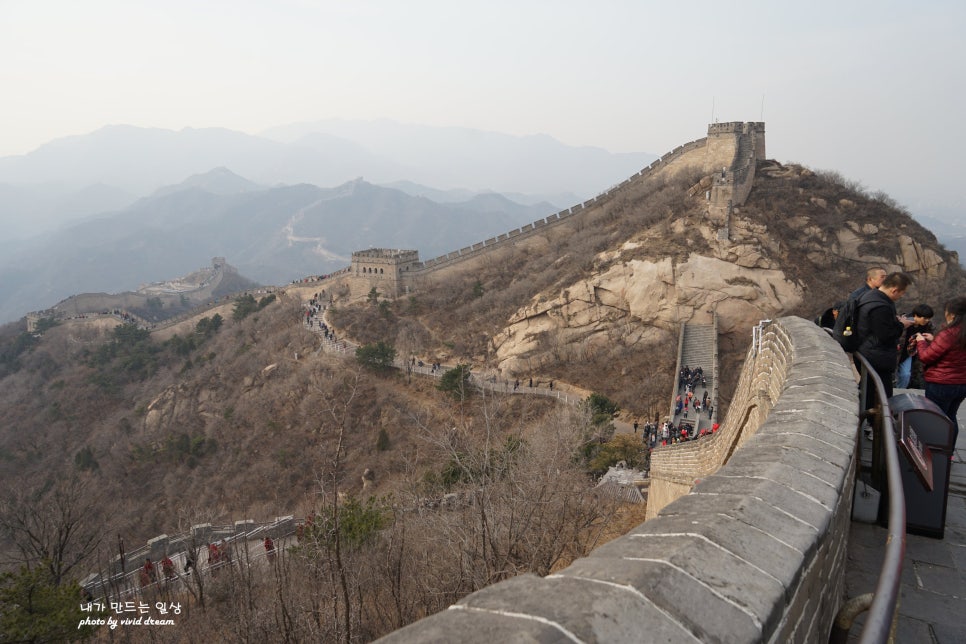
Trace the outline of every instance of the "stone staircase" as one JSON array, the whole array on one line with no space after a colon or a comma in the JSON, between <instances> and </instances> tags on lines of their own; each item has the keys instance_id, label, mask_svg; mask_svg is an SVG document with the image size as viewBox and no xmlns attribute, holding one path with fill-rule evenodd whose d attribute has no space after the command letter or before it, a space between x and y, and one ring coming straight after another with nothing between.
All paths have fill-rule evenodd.
<instances>
[{"instance_id":1,"label":"stone staircase","mask_svg":"<svg viewBox=\"0 0 966 644\"><path fill-rule=\"evenodd\" d=\"M686 324L684 330L684 338L682 347L681 364L688 366L693 369L699 366L701 367L707 380L709 389L713 388L712 381L715 374L715 366L714 361L715 355L715 330L713 325L706 325Z\"/></svg>"},{"instance_id":2,"label":"stone staircase","mask_svg":"<svg viewBox=\"0 0 966 644\"><path fill-rule=\"evenodd\" d=\"M716 324L683 324L681 344L678 366L679 370L687 367L692 370L700 366L707 385L695 387L694 393L700 400L707 391L712 406L717 407L715 381L717 372L716 357ZM676 427L683 422L693 425L695 434L704 429L710 429L717 417L717 411L713 410L711 418L703 411L699 414L686 417L682 414L673 414L674 399L671 403L672 415L671 419ZM678 384L673 397L684 394L685 390L684 386Z\"/></svg>"}]
</instances>

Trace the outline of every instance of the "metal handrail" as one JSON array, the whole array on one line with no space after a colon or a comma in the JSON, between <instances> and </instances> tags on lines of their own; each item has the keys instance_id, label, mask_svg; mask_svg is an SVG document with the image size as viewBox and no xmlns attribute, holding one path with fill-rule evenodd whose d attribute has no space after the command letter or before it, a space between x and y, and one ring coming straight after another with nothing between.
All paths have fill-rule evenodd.
<instances>
[{"instance_id":1,"label":"metal handrail","mask_svg":"<svg viewBox=\"0 0 966 644\"><path fill-rule=\"evenodd\" d=\"M859 394L860 416L859 431L863 420L870 417L874 423L875 439L875 450L881 450L884 455L889 499L888 510L888 533L884 557L875 589L859 641L862 644L883 643L889 641L897 614L902 567L906 544L906 508L897 447L894 438L893 418L882 382L865 357L856 352L852 356L860 367L861 380ZM861 410L870 379L874 387L877 403L876 410ZM849 632L846 626L845 635Z\"/></svg>"}]
</instances>

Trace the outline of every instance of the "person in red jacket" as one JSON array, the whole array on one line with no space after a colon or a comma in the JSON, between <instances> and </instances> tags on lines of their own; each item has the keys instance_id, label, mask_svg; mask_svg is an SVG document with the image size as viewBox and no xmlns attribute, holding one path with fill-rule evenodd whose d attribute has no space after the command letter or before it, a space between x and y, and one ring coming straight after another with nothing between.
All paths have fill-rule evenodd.
<instances>
[{"instance_id":1,"label":"person in red jacket","mask_svg":"<svg viewBox=\"0 0 966 644\"><path fill-rule=\"evenodd\" d=\"M166 555L161 561L161 567L164 577L168 580L175 578L174 562Z\"/></svg>"},{"instance_id":2,"label":"person in red jacket","mask_svg":"<svg viewBox=\"0 0 966 644\"><path fill-rule=\"evenodd\" d=\"M916 336L916 351L924 366L925 392L926 397L936 403L951 420L954 427L954 445L958 434L957 410L966 396L966 325L963 320L966 315L966 297L957 297L946 303L945 310L946 326L937 334L923 333Z\"/></svg>"}]
</instances>

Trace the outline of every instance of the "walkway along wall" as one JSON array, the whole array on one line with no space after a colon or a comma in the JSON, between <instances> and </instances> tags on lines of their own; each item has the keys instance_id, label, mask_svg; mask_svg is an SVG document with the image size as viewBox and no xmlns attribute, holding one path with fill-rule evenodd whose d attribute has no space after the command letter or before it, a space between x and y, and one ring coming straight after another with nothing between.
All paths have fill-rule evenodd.
<instances>
[{"instance_id":1,"label":"walkway along wall","mask_svg":"<svg viewBox=\"0 0 966 644\"><path fill-rule=\"evenodd\" d=\"M700 471L708 471L690 493L667 505L651 520L545 579L526 574L478 591L445 610L382 638L384 642L464 641L489 644L506 640L603 642L630 641L826 642L843 593L845 557L854 480L857 415L856 384L844 352L821 329L804 319L787 317L766 326L759 345L751 349L740 378L738 391L722 429L714 438L654 452L651 474L658 468L665 483L683 486ZM725 464L714 472L713 462Z\"/></svg>"},{"instance_id":2,"label":"walkway along wall","mask_svg":"<svg viewBox=\"0 0 966 644\"><path fill-rule=\"evenodd\" d=\"M696 167L709 173L728 167L727 177L721 185L727 192L715 193L714 199L723 199L728 204L738 197L743 202L751 185L754 172L737 175L733 169L746 168L750 159L753 167L755 155L759 152L764 159L764 123L729 122L712 124L708 129L708 136L679 146L637 173L594 198L514 230L415 265L412 271L402 276L400 284L414 291L423 282L431 278L436 271L462 264L461 269L470 270L478 263L469 261L487 255L491 261L500 261L499 253L493 258L495 251L512 248L553 232L559 234L558 228L570 228L572 232L579 230L585 215L605 205L622 191L641 185L647 180L664 174L673 173ZM737 191L733 185L739 178L745 183Z\"/></svg>"}]
</instances>

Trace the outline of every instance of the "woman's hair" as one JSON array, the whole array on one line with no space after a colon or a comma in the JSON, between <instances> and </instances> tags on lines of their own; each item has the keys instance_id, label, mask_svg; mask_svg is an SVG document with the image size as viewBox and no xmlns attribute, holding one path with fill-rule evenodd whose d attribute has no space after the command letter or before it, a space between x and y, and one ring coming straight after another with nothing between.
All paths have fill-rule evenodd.
<instances>
[{"instance_id":1,"label":"woman's hair","mask_svg":"<svg viewBox=\"0 0 966 644\"><path fill-rule=\"evenodd\" d=\"M945 312L952 315L953 319L947 324L947 328L951 328L958 327L957 340L957 345L961 348L966 349L966 326L963 322L966 315L966 297L962 296L951 299L945 304Z\"/></svg>"}]
</instances>

